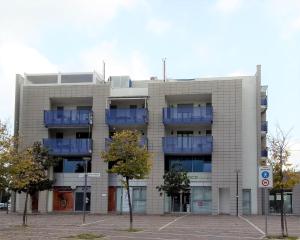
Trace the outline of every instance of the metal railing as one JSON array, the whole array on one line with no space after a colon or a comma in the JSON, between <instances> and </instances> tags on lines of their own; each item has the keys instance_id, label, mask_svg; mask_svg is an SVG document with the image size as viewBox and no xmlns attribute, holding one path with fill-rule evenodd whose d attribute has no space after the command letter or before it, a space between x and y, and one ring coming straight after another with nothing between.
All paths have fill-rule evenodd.
<instances>
[{"instance_id":1,"label":"metal railing","mask_svg":"<svg viewBox=\"0 0 300 240\"><path fill-rule=\"evenodd\" d=\"M55 126L53 127L62 126L87 126L91 124L92 124L92 118L93 114L91 110L45 110L44 113L44 123L46 127L48 127Z\"/></svg>"},{"instance_id":2,"label":"metal railing","mask_svg":"<svg viewBox=\"0 0 300 240\"><path fill-rule=\"evenodd\" d=\"M212 107L175 107L171 107L166 108L163 108L163 120L164 124L185 124L200 123L207 124L212 123L213 119L213 111Z\"/></svg>"},{"instance_id":3,"label":"metal railing","mask_svg":"<svg viewBox=\"0 0 300 240\"><path fill-rule=\"evenodd\" d=\"M261 157L263 157L267 158L268 156L268 150L267 149L263 149L262 151L261 149Z\"/></svg>"},{"instance_id":4,"label":"metal railing","mask_svg":"<svg viewBox=\"0 0 300 240\"><path fill-rule=\"evenodd\" d=\"M266 121L262 121L261 126L261 131L266 132L268 132L268 122Z\"/></svg>"},{"instance_id":5,"label":"metal railing","mask_svg":"<svg viewBox=\"0 0 300 240\"><path fill-rule=\"evenodd\" d=\"M186 137L174 136L167 136L162 139L163 141L163 149L164 153L171 154L211 154L213 150L213 140L212 136L190 136Z\"/></svg>"},{"instance_id":6,"label":"metal railing","mask_svg":"<svg viewBox=\"0 0 300 240\"><path fill-rule=\"evenodd\" d=\"M261 97L261 104L262 106L266 106L267 108L268 102L267 96L263 96L265 97Z\"/></svg>"},{"instance_id":7,"label":"metal railing","mask_svg":"<svg viewBox=\"0 0 300 240\"><path fill-rule=\"evenodd\" d=\"M106 123L109 125L143 125L148 123L148 109L144 108L138 108L134 109L106 109Z\"/></svg>"},{"instance_id":8,"label":"metal railing","mask_svg":"<svg viewBox=\"0 0 300 240\"><path fill-rule=\"evenodd\" d=\"M48 148L51 155L62 156L68 156L66 155L75 156L86 156L91 155L92 151L92 139L43 139L43 143L44 147Z\"/></svg>"}]
</instances>

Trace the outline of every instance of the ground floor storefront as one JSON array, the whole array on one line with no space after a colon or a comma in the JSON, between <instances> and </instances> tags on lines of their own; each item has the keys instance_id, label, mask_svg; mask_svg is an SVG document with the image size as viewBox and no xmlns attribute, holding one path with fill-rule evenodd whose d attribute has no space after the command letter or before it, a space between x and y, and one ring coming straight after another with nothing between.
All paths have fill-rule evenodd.
<instances>
[{"instance_id":1,"label":"ground floor storefront","mask_svg":"<svg viewBox=\"0 0 300 240\"><path fill-rule=\"evenodd\" d=\"M78 211L83 211L84 201L84 187L78 186L80 187L76 187L76 189L72 189L71 187L65 186L55 186L53 190L53 211L69 212ZM86 194L86 211L90 211L91 197L91 192L90 187L87 187Z\"/></svg>"}]
</instances>

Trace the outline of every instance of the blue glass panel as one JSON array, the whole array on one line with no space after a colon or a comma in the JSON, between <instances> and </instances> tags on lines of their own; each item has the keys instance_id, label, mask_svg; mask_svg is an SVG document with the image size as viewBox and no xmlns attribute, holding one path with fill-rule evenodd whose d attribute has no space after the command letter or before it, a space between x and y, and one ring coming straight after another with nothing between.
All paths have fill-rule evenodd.
<instances>
[{"instance_id":1,"label":"blue glass panel","mask_svg":"<svg viewBox=\"0 0 300 240\"><path fill-rule=\"evenodd\" d=\"M164 124L169 124L184 123L188 124L193 123L211 123L213 119L213 113L212 108L211 106L208 106L204 107L183 107L173 108L175 107L169 108L164 108L163 111L163 120Z\"/></svg>"},{"instance_id":2,"label":"blue glass panel","mask_svg":"<svg viewBox=\"0 0 300 240\"><path fill-rule=\"evenodd\" d=\"M203 167L204 163L203 165L204 162L202 160L196 159L194 160L193 161L193 172L203 172Z\"/></svg>"},{"instance_id":3,"label":"blue glass panel","mask_svg":"<svg viewBox=\"0 0 300 240\"><path fill-rule=\"evenodd\" d=\"M134 109L106 109L106 123L110 125L123 125L140 124L144 124L148 123L148 109L144 108L138 108Z\"/></svg>"},{"instance_id":4,"label":"blue glass panel","mask_svg":"<svg viewBox=\"0 0 300 240\"><path fill-rule=\"evenodd\" d=\"M90 155L92 152L92 140L90 139L43 139L43 145L49 149L49 153L53 155L62 155L60 156L69 155L80 155L78 156Z\"/></svg>"},{"instance_id":5,"label":"blue glass panel","mask_svg":"<svg viewBox=\"0 0 300 240\"><path fill-rule=\"evenodd\" d=\"M164 153L175 154L173 153L180 154L192 153L201 154L211 154L212 152L212 136L191 136L185 137L169 136L163 138L163 149Z\"/></svg>"},{"instance_id":6,"label":"blue glass panel","mask_svg":"<svg viewBox=\"0 0 300 240\"><path fill-rule=\"evenodd\" d=\"M212 170L212 166L211 162L204 162L203 167L203 172L211 172Z\"/></svg>"},{"instance_id":7,"label":"blue glass panel","mask_svg":"<svg viewBox=\"0 0 300 240\"><path fill-rule=\"evenodd\" d=\"M45 111L44 112L44 122L45 126L49 127L52 126L85 126L91 124L92 124L92 111L90 110L47 110Z\"/></svg>"}]
</instances>

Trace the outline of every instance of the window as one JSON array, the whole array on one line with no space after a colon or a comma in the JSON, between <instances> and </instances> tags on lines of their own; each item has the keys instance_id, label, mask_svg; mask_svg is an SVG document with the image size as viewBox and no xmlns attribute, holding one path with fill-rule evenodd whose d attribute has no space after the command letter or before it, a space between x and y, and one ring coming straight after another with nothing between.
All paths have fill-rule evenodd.
<instances>
[{"instance_id":1,"label":"window","mask_svg":"<svg viewBox=\"0 0 300 240\"><path fill-rule=\"evenodd\" d=\"M84 160L81 158L64 158L64 159L59 161L58 163L54 168L54 172L57 173L82 173L84 172L85 164L85 160ZM87 165L87 172L91 172L91 160L88 160Z\"/></svg>"},{"instance_id":2,"label":"window","mask_svg":"<svg viewBox=\"0 0 300 240\"><path fill-rule=\"evenodd\" d=\"M211 130L206 130L206 136L211 136L212 132Z\"/></svg>"},{"instance_id":3,"label":"window","mask_svg":"<svg viewBox=\"0 0 300 240\"><path fill-rule=\"evenodd\" d=\"M56 135L56 139L63 139L64 134L62 133L64 132L56 132L55 137Z\"/></svg>"},{"instance_id":4,"label":"window","mask_svg":"<svg viewBox=\"0 0 300 240\"><path fill-rule=\"evenodd\" d=\"M136 212L145 212L146 210L146 187L133 187L132 192L133 190L133 201L133 211Z\"/></svg>"},{"instance_id":5,"label":"window","mask_svg":"<svg viewBox=\"0 0 300 240\"><path fill-rule=\"evenodd\" d=\"M76 139L84 139L91 138L89 136L89 132L76 132Z\"/></svg>"},{"instance_id":6,"label":"window","mask_svg":"<svg viewBox=\"0 0 300 240\"><path fill-rule=\"evenodd\" d=\"M192 212L198 213L202 213L207 214L211 213L212 203L212 198L211 187L200 187L196 186L198 187L192 187Z\"/></svg>"},{"instance_id":7,"label":"window","mask_svg":"<svg viewBox=\"0 0 300 240\"><path fill-rule=\"evenodd\" d=\"M211 156L166 156L165 162L166 170L167 171L168 171L173 168L179 171L194 172L211 172L212 168L211 161Z\"/></svg>"}]
</instances>

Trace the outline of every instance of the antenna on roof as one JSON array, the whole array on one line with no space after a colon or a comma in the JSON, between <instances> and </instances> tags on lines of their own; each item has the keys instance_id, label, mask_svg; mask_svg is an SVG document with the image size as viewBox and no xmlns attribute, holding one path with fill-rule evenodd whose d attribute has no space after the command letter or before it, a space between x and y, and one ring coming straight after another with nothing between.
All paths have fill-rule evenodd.
<instances>
[{"instance_id":1,"label":"antenna on roof","mask_svg":"<svg viewBox=\"0 0 300 240\"><path fill-rule=\"evenodd\" d=\"M103 59L103 78L105 82L105 61Z\"/></svg>"},{"instance_id":2,"label":"antenna on roof","mask_svg":"<svg viewBox=\"0 0 300 240\"><path fill-rule=\"evenodd\" d=\"M162 58L163 64L163 80L165 83L166 79L166 58Z\"/></svg>"}]
</instances>

